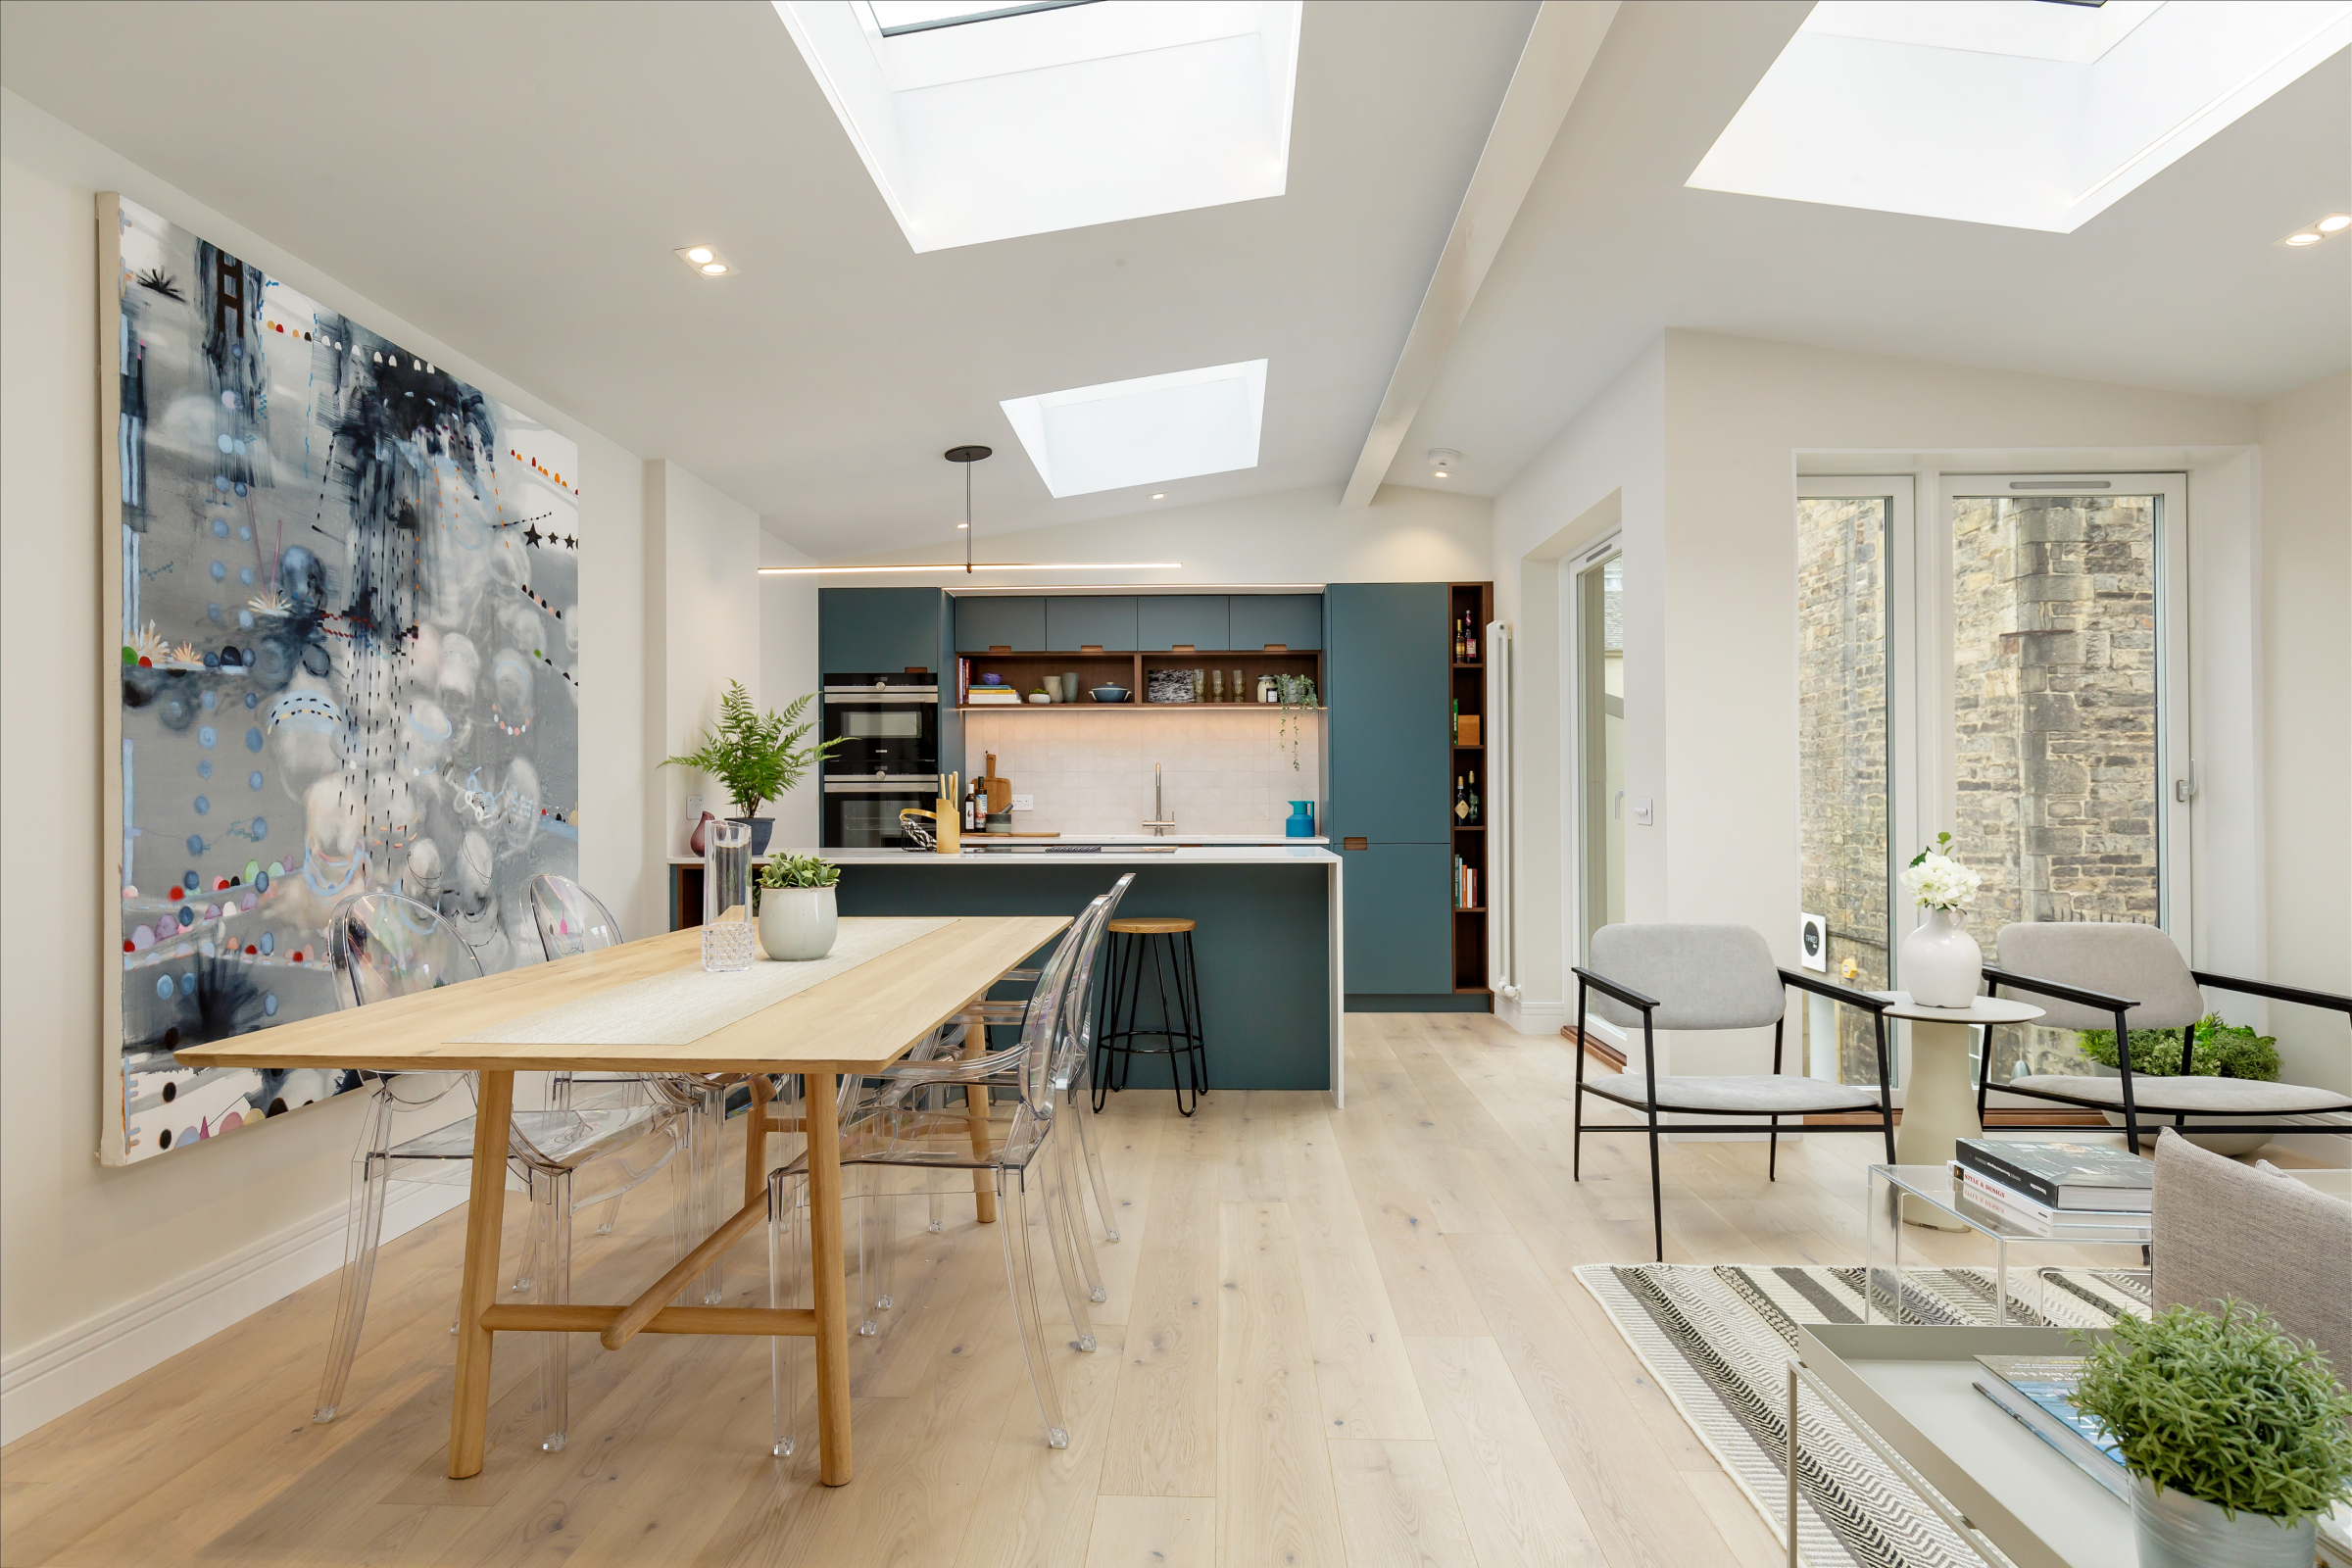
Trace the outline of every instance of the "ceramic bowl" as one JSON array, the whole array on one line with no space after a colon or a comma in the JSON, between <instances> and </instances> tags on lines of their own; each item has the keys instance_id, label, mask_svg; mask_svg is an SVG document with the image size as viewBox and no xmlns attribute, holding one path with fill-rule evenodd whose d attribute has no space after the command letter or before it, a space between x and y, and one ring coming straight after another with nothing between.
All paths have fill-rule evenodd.
<instances>
[{"instance_id":1,"label":"ceramic bowl","mask_svg":"<svg viewBox=\"0 0 2352 1568\"><path fill-rule=\"evenodd\" d=\"M1050 705L1055 700L1050 695L1042 691L1029 694L1026 700L1029 704L1042 705Z\"/></svg>"},{"instance_id":2,"label":"ceramic bowl","mask_svg":"<svg viewBox=\"0 0 2352 1568\"><path fill-rule=\"evenodd\" d=\"M1114 685L1105 685L1093 688L1090 694L1096 702L1109 704L1125 703L1130 698L1130 691L1126 688Z\"/></svg>"}]
</instances>

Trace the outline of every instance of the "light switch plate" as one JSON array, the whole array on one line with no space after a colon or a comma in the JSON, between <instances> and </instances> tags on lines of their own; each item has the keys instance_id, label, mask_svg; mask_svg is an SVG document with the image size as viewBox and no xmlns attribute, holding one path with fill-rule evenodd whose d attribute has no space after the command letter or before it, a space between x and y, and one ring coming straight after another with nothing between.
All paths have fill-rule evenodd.
<instances>
[{"instance_id":1,"label":"light switch plate","mask_svg":"<svg viewBox=\"0 0 2352 1568\"><path fill-rule=\"evenodd\" d=\"M688 817L698 822L705 808L705 797L698 794L690 794L685 797L685 809Z\"/></svg>"},{"instance_id":2,"label":"light switch plate","mask_svg":"<svg viewBox=\"0 0 2352 1568\"><path fill-rule=\"evenodd\" d=\"M1016 812L1034 811L1034 795L1015 794L1010 797L1010 809Z\"/></svg>"},{"instance_id":3,"label":"light switch plate","mask_svg":"<svg viewBox=\"0 0 2352 1568\"><path fill-rule=\"evenodd\" d=\"M1631 803L1633 824L1642 826L1653 825L1653 803L1651 798L1635 798Z\"/></svg>"}]
</instances>

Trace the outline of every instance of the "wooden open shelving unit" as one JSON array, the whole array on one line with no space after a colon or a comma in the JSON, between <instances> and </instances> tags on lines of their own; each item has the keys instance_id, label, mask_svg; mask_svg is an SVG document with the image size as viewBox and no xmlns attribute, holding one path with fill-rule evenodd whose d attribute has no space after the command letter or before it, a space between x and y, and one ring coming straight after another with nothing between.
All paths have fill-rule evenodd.
<instances>
[{"instance_id":1,"label":"wooden open shelving unit","mask_svg":"<svg viewBox=\"0 0 2352 1568\"><path fill-rule=\"evenodd\" d=\"M1452 779L1486 772L1486 625L1493 619L1494 590L1491 581L1448 584L1448 650L1453 648L1452 628L1467 616L1478 639L1478 660L1453 659L1449 672L1450 698L1460 716L1479 718L1479 743L1463 745L1458 729L1453 736L1446 806L1453 858L1477 873L1479 901L1468 907L1456 903L1451 917L1453 990L1456 995L1488 995L1488 918L1484 901L1490 873L1485 809L1492 793L1488 780L1478 786L1482 816L1475 822L1465 824L1452 816Z\"/></svg>"},{"instance_id":2,"label":"wooden open shelving unit","mask_svg":"<svg viewBox=\"0 0 2352 1568\"><path fill-rule=\"evenodd\" d=\"M960 656L969 662L972 685L978 685L984 673L997 673L1024 696L1022 704L959 704L960 711L1124 711L1142 708L1180 709L1190 711L1220 710L1263 710L1254 697L1255 682L1265 674L1312 677L1320 704L1325 685L1320 652L1260 649L1252 651L1135 652L1102 651L1070 653L1001 651ZM1224 670L1230 687L1231 672L1240 668L1250 699L1237 702L1230 690L1221 704L1208 697L1196 704L1148 704L1147 676L1152 670L1177 669ZM1031 705L1024 699L1046 677L1074 671L1080 676L1080 698L1073 704ZM1097 704L1088 695L1093 688L1109 683L1125 687L1132 695L1126 704Z\"/></svg>"}]
</instances>

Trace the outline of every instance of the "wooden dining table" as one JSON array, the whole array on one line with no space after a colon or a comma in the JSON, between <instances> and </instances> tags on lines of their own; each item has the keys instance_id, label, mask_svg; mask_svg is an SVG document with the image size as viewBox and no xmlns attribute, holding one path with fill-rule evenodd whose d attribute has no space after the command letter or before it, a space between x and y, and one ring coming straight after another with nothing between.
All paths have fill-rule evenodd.
<instances>
[{"instance_id":1,"label":"wooden dining table","mask_svg":"<svg viewBox=\"0 0 2352 1568\"><path fill-rule=\"evenodd\" d=\"M625 1005L652 982L701 967L700 928L692 928L183 1049L176 1058L193 1066L476 1072L478 1079L448 1475L470 1478L484 1465L494 1335L518 1332L591 1333L614 1350L637 1333L812 1337L815 1346L820 1481L841 1486L853 1478L837 1074L874 1074L963 1009L1070 923L1066 916L957 917L685 1043L611 1043L611 1027L578 1030L598 1040L508 1042L492 1038L541 1013L574 1020L599 1009L579 1004L603 994L614 1013L643 1016ZM632 1302L604 1304L500 1304L497 1281L515 1072L560 1071L804 1077L813 1309L666 1305L687 1283L766 1217L765 1186L747 1173L745 1204ZM765 1096L752 1104L746 1139L751 1170L765 1174ZM880 921L841 920L843 943Z\"/></svg>"}]
</instances>

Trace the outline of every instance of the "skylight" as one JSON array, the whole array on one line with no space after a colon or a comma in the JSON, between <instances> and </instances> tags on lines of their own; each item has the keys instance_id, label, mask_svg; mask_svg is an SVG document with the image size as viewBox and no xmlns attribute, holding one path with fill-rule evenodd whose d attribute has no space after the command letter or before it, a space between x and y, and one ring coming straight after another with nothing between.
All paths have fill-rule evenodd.
<instances>
[{"instance_id":1,"label":"skylight","mask_svg":"<svg viewBox=\"0 0 2352 1568\"><path fill-rule=\"evenodd\" d=\"M2352 0L2110 0L2095 6L2042 0L1822 0L1687 181L1696 188L2069 233L2352 41Z\"/></svg>"},{"instance_id":2,"label":"skylight","mask_svg":"<svg viewBox=\"0 0 2352 1568\"><path fill-rule=\"evenodd\" d=\"M1115 0L993 6L971 0L771 0L914 251L921 252L1280 195L1285 186L1301 0Z\"/></svg>"},{"instance_id":3,"label":"skylight","mask_svg":"<svg viewBox=\"0 0 2352 1568\"><path fill-rule=\"evenodd\" d=\"M1252 467L1257 466L1267 362L1262 359L1007 400L1001 405L1051 494L1060 498Z\"/></svg>"}]
</instances>

